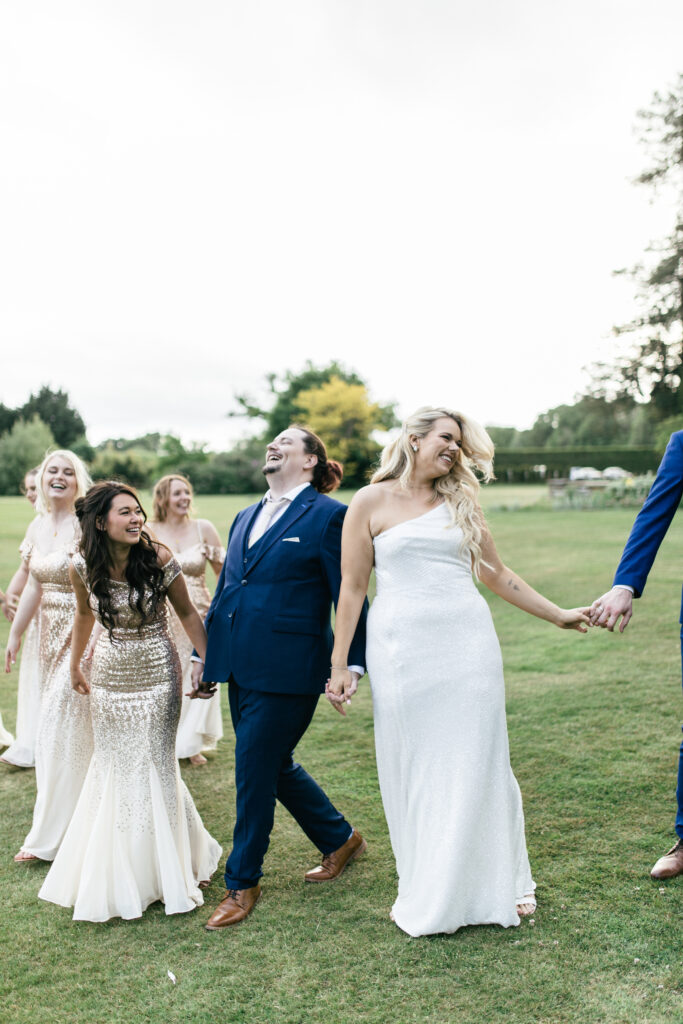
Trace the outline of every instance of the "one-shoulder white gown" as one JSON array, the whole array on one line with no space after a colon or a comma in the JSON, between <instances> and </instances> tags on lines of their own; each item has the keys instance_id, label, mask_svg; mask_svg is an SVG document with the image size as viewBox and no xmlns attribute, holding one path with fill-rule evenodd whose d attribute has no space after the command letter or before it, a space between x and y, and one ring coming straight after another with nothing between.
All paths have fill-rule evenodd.
<instances>
[{"instance_id":1,"label":"one-shoulder white gown","mask_svg":"<svg viewBox=\"0 0 683 1024\"><path fill-rule=\"evenodd\" d=\"M450 515L443 504L425 514L386 530L374 539L377 595L369 612L367 658L373 697L377 762L381 792L399 877L398 896L392 910L397 926L412 936L455 931L463 926L496 923L505 927L519 924L516 902L534 890L526 848L521 794L510 765L501 652L487 604L473 583L470 552L464 547L462 530L450 526Z\"/></svg>"}]
</instances>

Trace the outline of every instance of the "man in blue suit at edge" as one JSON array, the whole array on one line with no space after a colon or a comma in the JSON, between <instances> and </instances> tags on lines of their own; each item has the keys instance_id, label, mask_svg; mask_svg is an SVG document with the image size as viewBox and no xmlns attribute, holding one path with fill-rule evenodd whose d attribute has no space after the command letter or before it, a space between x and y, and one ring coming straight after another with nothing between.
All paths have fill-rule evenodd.
<instances>
[{"instance_id":1,"label":"man in blue suit at edge","mask_svg":"<svg viewBox=\"0 0 683 1024\"><path fill-rule=\"evenodd\" d=\"M309 725L329 674L333 637L330 622L331 607L338 599L341 577L341 532L346 506L326 496L341 480L342 466L327 458L324 442L308 429L292 425L267 446L264 473L271 487L261 501L239 512L231 528L226 558L206 620L208 639L205 666L196 657L192 681L198 696L206 697L215 690L210 680L228 681L230 710L235 732L236 817L232 849L225 868L226 895L205 926L215 931L246 919L262 893L259 881L272 827L276 797L284 805L322 855L322 863L304 876L307 883L335 880L351 860L363 853L367 843L334 806L312 777L293 760L293 751ZM366 606L352 645L350 660L356 684L364 672Z\"/></svg>"},{"instance_id":2,"label":"man in blue suit at edge","mask_svg":"<svg viewBox=\"0 0 683 1024\"><path fill-rule=\"evenodd\" d=\"M622 634L631 618L633 599L641 596L650 570L658 550L683 496L683 430L672 434L652 487L646 500L636 518L617 569L612 590L594 602L591 612L592 623L613 631L620 618L619 630ZM677 812L675 824L677 840L673 847L656 862L650 873L656 879L672 878L683 873L683 742L679 756L677 792ZM681 633L681 651L683 659L683 627ZM683 623L683 606L679 622Z\"/></svg>"}]
</instances>

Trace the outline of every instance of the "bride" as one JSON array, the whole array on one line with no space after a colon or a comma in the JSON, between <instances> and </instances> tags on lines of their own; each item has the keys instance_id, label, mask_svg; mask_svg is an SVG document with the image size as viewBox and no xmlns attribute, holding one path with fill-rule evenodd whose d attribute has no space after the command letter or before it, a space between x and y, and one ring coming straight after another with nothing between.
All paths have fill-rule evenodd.
<instances>
[{"instance_id":1,"label":"bride","mask_svg":"<svg viewBox=\"0 0 683 1024\"><path fill-rule=\"evenodd\" d=\"M467 925L495 923L508 927L536 909L535 891L526 850L521 794L510 765L501 652L488 607L472 581L472 573L493 592L527 612L561 627L586 632L587 609L562 610L530 587L500 560L479 504L476 468L486 482L492 478L493 445L485 431L472 420L448 409L424 407L404 422L400 436L383 451L380 468L367 486L354 496L344 523L342 546L342 585L338 607L328 697L342 714L355 691L355 682L344 665L374 564L378 591L368 618L367 663L372 688L379 783L400 881L391 917L411 937L453 931Z\"/></svg>"}]
</instances>

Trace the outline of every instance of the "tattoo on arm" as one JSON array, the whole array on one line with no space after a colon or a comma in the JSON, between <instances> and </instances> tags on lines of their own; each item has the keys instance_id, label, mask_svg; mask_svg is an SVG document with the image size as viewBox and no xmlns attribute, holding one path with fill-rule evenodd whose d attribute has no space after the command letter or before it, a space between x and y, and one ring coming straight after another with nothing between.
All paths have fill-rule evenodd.
<instances>
[{"instance_id":1,"label":"tattoo on arm","mask_svg":"<svg viewBox=\"0 0 683 1024\"><path fill-rule=\"evenodd\" d=\"M520 587L515 583L514 579L510 579L509 581L508 579L508 587L512 587L513 590L518 591L520 590Z\"/></svg>"}]
</instances>

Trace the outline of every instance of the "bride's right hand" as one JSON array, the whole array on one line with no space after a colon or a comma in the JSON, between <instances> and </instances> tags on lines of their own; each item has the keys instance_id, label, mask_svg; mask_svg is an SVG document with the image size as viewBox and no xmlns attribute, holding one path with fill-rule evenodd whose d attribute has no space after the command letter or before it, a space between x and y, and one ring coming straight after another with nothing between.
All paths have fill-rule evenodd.
<instances>
[{"instance_id":1,"label":"bride's right hand","mask_svg":"<svg viewBox=\"0 0 683 1024\"><path fill-rule=\"evenodd\" d=\"M331 678L327 681L325 689L325 695L335 709L342 715L346 715L345 705L350 703L350 699L355 687L352 673L347 669L335 668L331 668Z\"/></svg>"}]
</instances>

